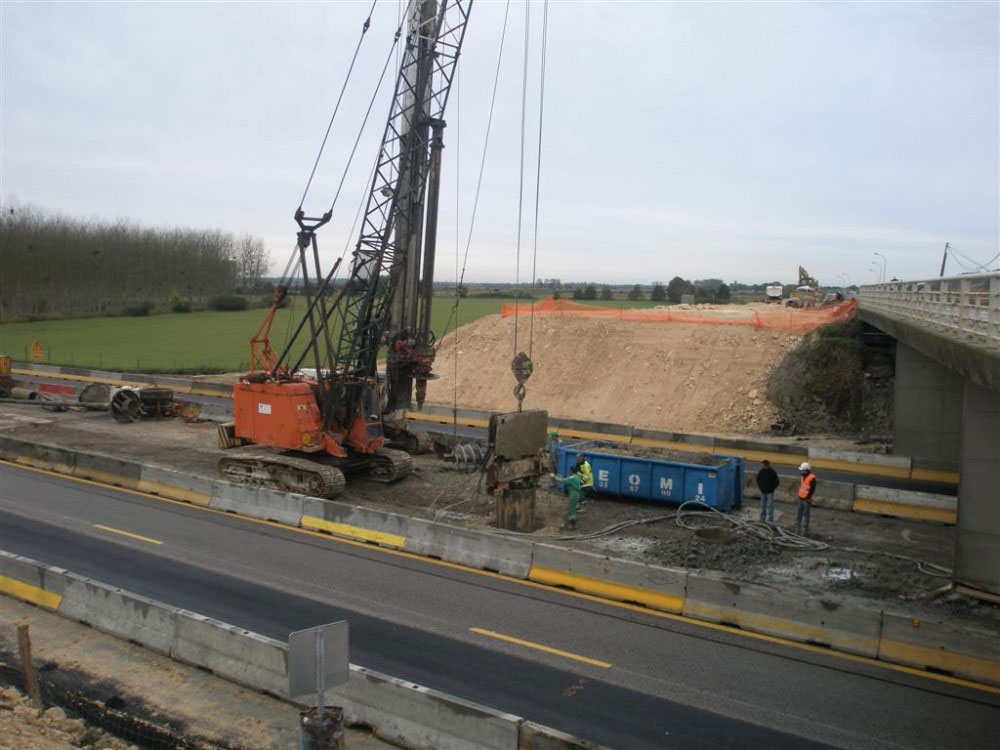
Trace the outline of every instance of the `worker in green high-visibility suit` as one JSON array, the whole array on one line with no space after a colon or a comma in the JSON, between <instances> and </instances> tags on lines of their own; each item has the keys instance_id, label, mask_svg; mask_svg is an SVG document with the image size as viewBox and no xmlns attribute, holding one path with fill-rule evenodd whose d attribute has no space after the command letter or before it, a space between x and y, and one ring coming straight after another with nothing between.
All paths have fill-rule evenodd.
<instances>
[{"instance_id":1,"label":"worker in green high-visibility suit","mask_svg":"<svg viewBox=\"0 0 1000 750\"><path fill-rule=\"evenodd\" d=\"M568 509L567 520L563 528L572 529L576 527L577 515L577 509L582 499L583 489L582 491L583 478L574 465L567 477L560 477L554 474L549 475L557 481L563 482L568 490Z\"/></svg>"}]
</instances>

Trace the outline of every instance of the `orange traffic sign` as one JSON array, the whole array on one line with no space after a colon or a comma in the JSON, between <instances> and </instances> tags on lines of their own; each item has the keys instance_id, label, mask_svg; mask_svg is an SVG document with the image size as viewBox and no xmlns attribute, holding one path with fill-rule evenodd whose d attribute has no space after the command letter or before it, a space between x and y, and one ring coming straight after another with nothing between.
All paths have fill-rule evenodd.
<instances>
[{"instance_id":1,"label":"orange traffic sign","mask_svg":"<svg viewBox=\"0 0 1000 750\"><path fill-rule=\"evenodd\" d=\"M37 339L32 342L30 353L30 358L32 361L41 360L44 358L44 351L41 342Z\"/></svg>"}]
</instances>

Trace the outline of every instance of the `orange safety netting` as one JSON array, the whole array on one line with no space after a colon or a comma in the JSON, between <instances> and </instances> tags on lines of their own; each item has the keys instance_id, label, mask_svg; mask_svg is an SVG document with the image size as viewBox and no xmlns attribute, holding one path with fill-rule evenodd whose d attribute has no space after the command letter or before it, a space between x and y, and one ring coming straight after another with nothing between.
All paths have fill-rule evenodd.
<instances>
[{"instance_id":1,"label":"orange safety netting","mask_svg":"<svg viewBox=\"0 0 1000 750\"><path fill-rule=\"evenodd\" d=\"M523 315L554 316L640 322L675 322L720 325L746 325L761 329L791 332L806 332L821 326L837 322L845 322L853 317L857 304L857 300L850 300L827 306L805 309L778 307L773 310L755 311L734 306L730 308L703 308L699 309L662 307L642 309L603 307L578 303L570 300L549 298L536 303L503 303L500 314L503 318L517 314Z\"/></svg>"}]
</instances>

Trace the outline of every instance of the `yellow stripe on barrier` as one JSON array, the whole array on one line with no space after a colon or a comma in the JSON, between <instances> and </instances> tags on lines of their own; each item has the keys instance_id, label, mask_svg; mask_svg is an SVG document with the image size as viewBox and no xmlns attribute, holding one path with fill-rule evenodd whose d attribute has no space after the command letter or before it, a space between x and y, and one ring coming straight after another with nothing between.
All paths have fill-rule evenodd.
<instances>
[{"instance_id":1,"label":"yellow stripe on barrier","mask_svg":"<svg viewBox=\"0 0 1000 750\"><path fill-rule=\"evenodd\" d=\"M528 576L529 580L550 585L563 586L582 592L589 593L626 602L635 602L673 613L681 613L685 605L684 597L657 592L637 587L584 576L565 571L532 565Z\"/></svg>"},{"instance_id":2,"label":"yellow stripe on barrier","mask_svg":"<svg viewBox=\"0 0 1000 750\"><path fill-rule=\"evenodd\" d=\"M630 443L630 436L586 431L573 428L551 428L558 431L560 437L569 437L588 440L600 440L608 442Z\"/></svg>"},{"instance_id":3,"label":"yellow stripe on barrier","mask_svg":"<svg viewBox=\"0 0 1000 750\"><path fill-rule=\"evenodd\" d=\"M73 470L72 475L94 481L135 490L137 489L140 482L138 478L127 477L84 467L77 467Z\"/></svg>"},{"instance_id":4,"label":"yellow stripe on barrier","mask_svg":"<svg viewBox=\"0 0 1000 750\"><path fill-rule=\"evenodd\" d=\"M5 576L0 575L0 592L51 610L57 610L61 601L61 595L43 589Z\"/></svg>"},{"instance_id":5,"label":"yellow stripe on barrier","mask_svg":"<svg viewBox=\"0 0 1000 750\"><path fill-rule=\"evenodd\" d=\"M1000 662L996 661L913 644L890 640L882 638L879 645L879 659L913 665L922 668L930 668L944 670L951 673L1000 686Z\"/></svg>"},{"instance_id":6,"label":"yellow stripe on barrier","mask_svg":"<svg viewBox=\"0 0 1000 750\"><path fill-rule=\"evenodd\" d=\"M325 531L342 536L369 541L388 546L402 548L405 544L406 538L398 535L376 531L352 525L328 521L317 517L303 516L300 523L304 528Z\"/></svg>"},{"instance_id":7,"label":"yellow stripe on barrier","mask_svg":"<svg viewBox=\"0 0 1000 750\"><path fill-rule=\"evenodd\" d=\"M832 459L817 457L806 457L801 460L809 462L812 468L825 469L904 479L910 478L911 468L906 466L897 466L868 463L853 462L841 459Z\"/></svg>"},{"instance_id":8,"label":"yellow stripe on barrier","mask_svg":"<svg viewBox=\"0 0 1000 750\"><path fill-rule=\"evenodd\" d=\"M957 511L952 509L923 506L876 500L858 497L854 501L853 508L854 512L862 512L946 523L954 525L957 521Z\"/></svg>"},{"instance_id":9,"label":"yellow stripe on barrier","mask_svg":"<svg viewBox=\"0 0 1000 750\"><path fill-rule=\"evenodd\" d=\"M208 506L212 499L211 495L204 493L146 480L140 480L135 488L139 491L159 495L196 504L202 506Z\"/></svg>"},{"instance_id":10,"label":"yellow stripe on barrier","mask_svg":"<svg viewBox=\"0 0 1000 750\"><path fill-rule=\"evenodd\" d=\"M825 644L838 649L843 649L846 644L863 653L874 654L878 645L877 637L869 637L827 629L823 627L727 607L689 600L686 605L684 615L711 621L734 622L741 627L767 634L809 642Z\"/></svg>"},{"instance_id":11,"label":"yellow stripe on barrier","mask_svg":"<svg viewBox=\"0 0 1000 750\"><path fill-rule=\"evenodd\" d=\"M910 478L915 480L932 481L953 484L957 484L959 480L959 473L950 471L917 468L913 468L910 474Z\"/></svg>"},{"instance_id":12,"label":"yellow stripe on barrier","mask_svg":"<svg viewBox=\"0 0 1000 750\"><path fill-rule=\"evenodd\" d=\"M74 472L74 467L64 463L18 454L8 458L17 463L62 474L72 475Z\"/></svg>"}]
</instances>

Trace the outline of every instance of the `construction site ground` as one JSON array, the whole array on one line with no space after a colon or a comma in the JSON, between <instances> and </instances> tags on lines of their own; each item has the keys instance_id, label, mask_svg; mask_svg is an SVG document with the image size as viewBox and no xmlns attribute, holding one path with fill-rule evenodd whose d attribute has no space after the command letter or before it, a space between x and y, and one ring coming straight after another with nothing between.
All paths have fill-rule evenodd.
<instances>
[{"instance_id":1,"label":"construction site ground","mask_svg":"<svg viewBox=\"0 0 1000 750\"><path fill-rule=\"evenodd\" d=\"M949 525L813 507L810 539L827 545L825 549L797 550L780 547L745 532L726 545L707 541L677 523L677 506L594 496L573 533L563 529L568 505L564 494L547 485L538 491L536 514L539 526L530 538L630 560L687 569L717 571L730 580L757 583L781 591L817 595L864 605L898 609L1000 629L1000 607L950 593L932 594L951 579L937 569L918 566L917 561L951 569L954 554L955 528ZM0 410L0 430L15 438L141 461L212 478L220 478L215 467L222 452L217 446L217 426L213 423L184 422L176 419L145 421L124 425L115 422L107 413L76 411L54 413L27 406L6 404ZM415 471L402 481L388 485L349 476L347 488L337 501L470 528L493 529L493 500L481 488L478 474L461 473L454 464L431 454L415 457ZM776 525L795 530L795 505L776 503ZM759 499L746 497L743 508L730 514L733 519L752 521L759 515ZM658 522L632 525L618 531L582 539L622 522L654 519Z\"/></svg>"},{"instance_id":2,"label":"construction site ground","mask_svg":"<svg viewBox=\"0 0 1000 750\"><path fill-rule=\"evenodd\" d=\"M299 707L219 678L205 670L188 666L16 599L0 595L0 747L21 750L60 750L87 746L96 750L123 750L137 745L87 724L70 708L50 706L40 715L24 698L16 632L17 625L28 624L34 664L42 680L60 687L59 693L104 705L106 718L114 718L117 731L134 741L157 737L174 739L178 744L155 745L204 750L259 750L299 747ZM381 750L394 747L373 736L366 728L346 728L346 746L354 750Z\"/></svg>"}]
</instances>

